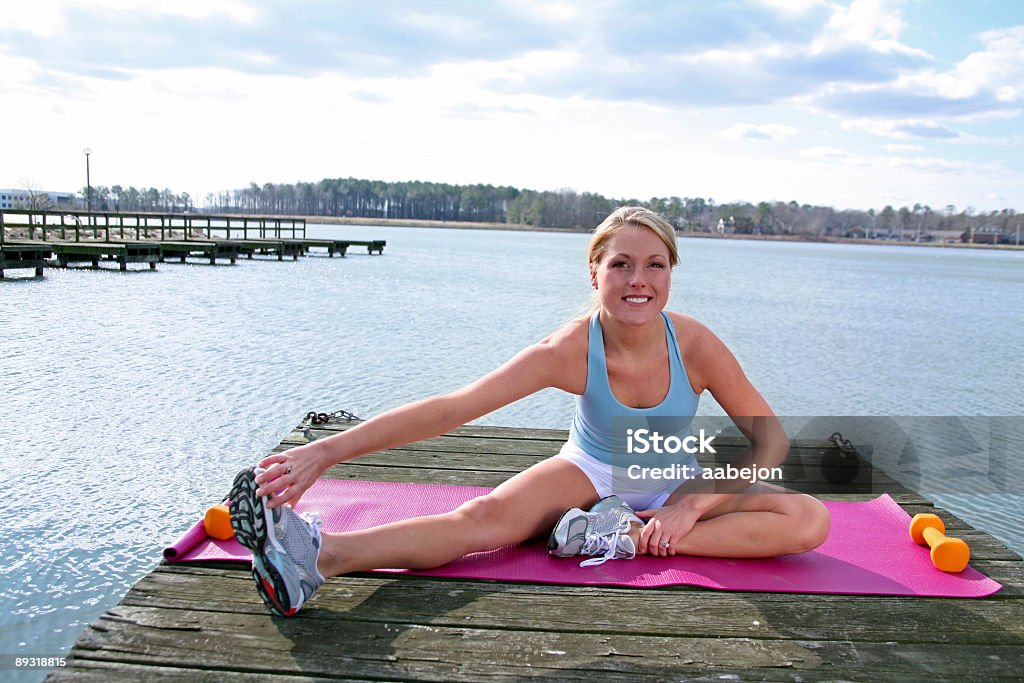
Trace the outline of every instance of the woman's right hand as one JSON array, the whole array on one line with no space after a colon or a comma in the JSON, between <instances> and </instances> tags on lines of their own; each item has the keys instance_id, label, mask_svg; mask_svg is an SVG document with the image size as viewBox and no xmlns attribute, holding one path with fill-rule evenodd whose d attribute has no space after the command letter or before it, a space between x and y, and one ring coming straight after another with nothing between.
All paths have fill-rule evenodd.
<instances>
[{"instance_id":1,"label":"woman's right hand","mask_svg":"<svg viewBox=\"0 0 1024 683\"><path fill-rule=\"evenodd\" d=\"M285 504L295 505L308 488L313 484L326 468L320 442L313 442L265 457L258 464L264 471L255 480L258 485L257 495L262 496L273 494L267 502L267 506L272 509Z\"/></svg>"}]
</instances>

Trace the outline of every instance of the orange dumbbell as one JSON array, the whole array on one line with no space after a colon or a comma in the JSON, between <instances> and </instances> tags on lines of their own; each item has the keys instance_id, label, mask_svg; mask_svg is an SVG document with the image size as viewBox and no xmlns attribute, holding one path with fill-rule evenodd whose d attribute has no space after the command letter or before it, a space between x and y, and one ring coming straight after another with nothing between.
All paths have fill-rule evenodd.
<instances>
[{"instance_id":1,"label":"orange dumbbell","mask_svg":"<svg viewBox=\"0 0 1024 683\"><path fill-rule=\"evenodd\" d=\"M234 530L231 525L230 514L228 506L224 504L219 504L210 507L207 511L204 518L204 526L208 536L221 540L228 540L234 536Z\"/></svg>"},{"instance_id":2,"label":"orange dumbbell","mask_svg":"<svg viewBox=\"0 0 1024 683\"><path fill-rule=\"evenodd\" d=\"M917 544L931 546L930 556L933 563L939 570L956 573L963 571L969 562L970 552L968 545L962 540L945 536L945 525L937 515L931 514L918 514L913 517L910 527L910 535Z\"/></svg>"}]
</instances>

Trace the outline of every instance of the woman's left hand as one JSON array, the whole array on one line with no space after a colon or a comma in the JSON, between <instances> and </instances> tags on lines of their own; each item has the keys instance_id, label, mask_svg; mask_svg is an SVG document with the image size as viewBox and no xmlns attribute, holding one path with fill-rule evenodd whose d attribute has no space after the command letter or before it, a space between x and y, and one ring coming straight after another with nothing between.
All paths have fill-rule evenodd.
<instances>
[{"instance_id":1,"label":"woman's left hand","mask_svg":"<svg viewBox=\"0 0 1024 683\"><path fill-rule=\"evenodd\" d=\"M325 469L321 464L318 456L319 440L265 457L257 464L265 470L255 479L259 487L256 494L262 496L271 495L266 504L270 508L275 508L285 504L295 505L306 490L312 485Z\"/></svg>"},{"instance_id":2,"label":"woman's left hand","mask_svg":"<svg viewBox=\"0 0 1024 683\"><path fill-rule=\"evenodd\" d=\"M690 532L700 516L696 510L687 509L678 504L660 508L635 512L638 517L649 520L641 531L636 554L646 554L663 557L676 555L675 544Z\"/></svg>"}]
</instances>

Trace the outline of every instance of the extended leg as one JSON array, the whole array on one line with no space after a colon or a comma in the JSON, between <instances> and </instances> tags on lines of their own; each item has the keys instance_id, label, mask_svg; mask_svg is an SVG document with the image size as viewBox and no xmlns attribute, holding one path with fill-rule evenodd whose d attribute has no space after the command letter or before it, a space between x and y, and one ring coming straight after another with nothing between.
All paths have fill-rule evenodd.
<instances>
[{"instance_id":1,"label":"extended leg","mask_svg":"<svg viewBox=\"0 0 1024 683\"><path fill-rule=\"evenodd\" d=\"M317 569L324 577L379 568L428 568L442 565L469 553L493 549L548 533L566 508L591 505L598 496L586 475L572 463L555 457L535 465L505 482L488 495L469 501L450 513L410 519L364 530L334 534L324 533Z\"/></svg>"}]
</instances>

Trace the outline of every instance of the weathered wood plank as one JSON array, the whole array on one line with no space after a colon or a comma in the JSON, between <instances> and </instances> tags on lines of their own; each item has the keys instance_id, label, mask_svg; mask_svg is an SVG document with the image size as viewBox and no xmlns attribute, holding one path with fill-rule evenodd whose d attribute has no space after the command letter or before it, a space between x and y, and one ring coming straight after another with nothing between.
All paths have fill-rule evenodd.
<instances>
[{"instance_id":1,"label":"weathered wood plank","mask_svg":"<svg viewBox=\"0 0 1024 683\"><path fill-rule=\"evenodd\" d=\"M975 679L1015 676L1024 666L1024 649L1019 645L972 644L970 657L944 644L834 640L680 637L635 634L625 623L602 635L564 631L485 629L472 624L458 627L317 618L282 620L235 612L202 612L118 606L88 627L76 647L77 658L266 672L300 672L316 676L341 675L412 680L477 680L482 677L521 677L546 675L566 680L588 680L595 675L627 675L634 678L656 678L733 673L748 678L766 678L774 670L838 675L851 669L871 675L932 672ZM321 606L310 606L308 613L326 612Z\"/></svg>"},{"instance_id":2,"label":"weathered wood plank","mask_svg":"<svg viewBox=\"0 0 1024 683\"><path fill-rule=\"evenodd\" d=\"M57 669L46 678L47 683L61 683L65 681L107 683L138 683L138 681L164 681L188 683L219 683L223 681L243 683L247 681L285 683L308 683L310 678L302 674L287 675L279 672L271 673L259 673L248 671L208 670L193 668L142 665L134 663L114 661L102 661L86 659L69 659L66 668ZM364 681L366 679L330 676L332 681Z\"/></svg>"},{"instance_id":3,"label":"weathered wood plank","mask_svg":"<svg viewBox=\"0 0 1024 683\"><path fill-rule=\"evenodd\" d=\"M556 454L566 440L540 439L531 439L520 442L510 437L482 437L469 435L457 436L444 435L408 444L395 450L406 452L420 451L437 452L474 452L507 454L511 456L547 456ZM284 438L283 443L298 445L305 444L307 440L300 431L293 431ZM314 429L312 433L319 438L330 436L335 432L327 432Z\"/></svg>"}]
</instances>

